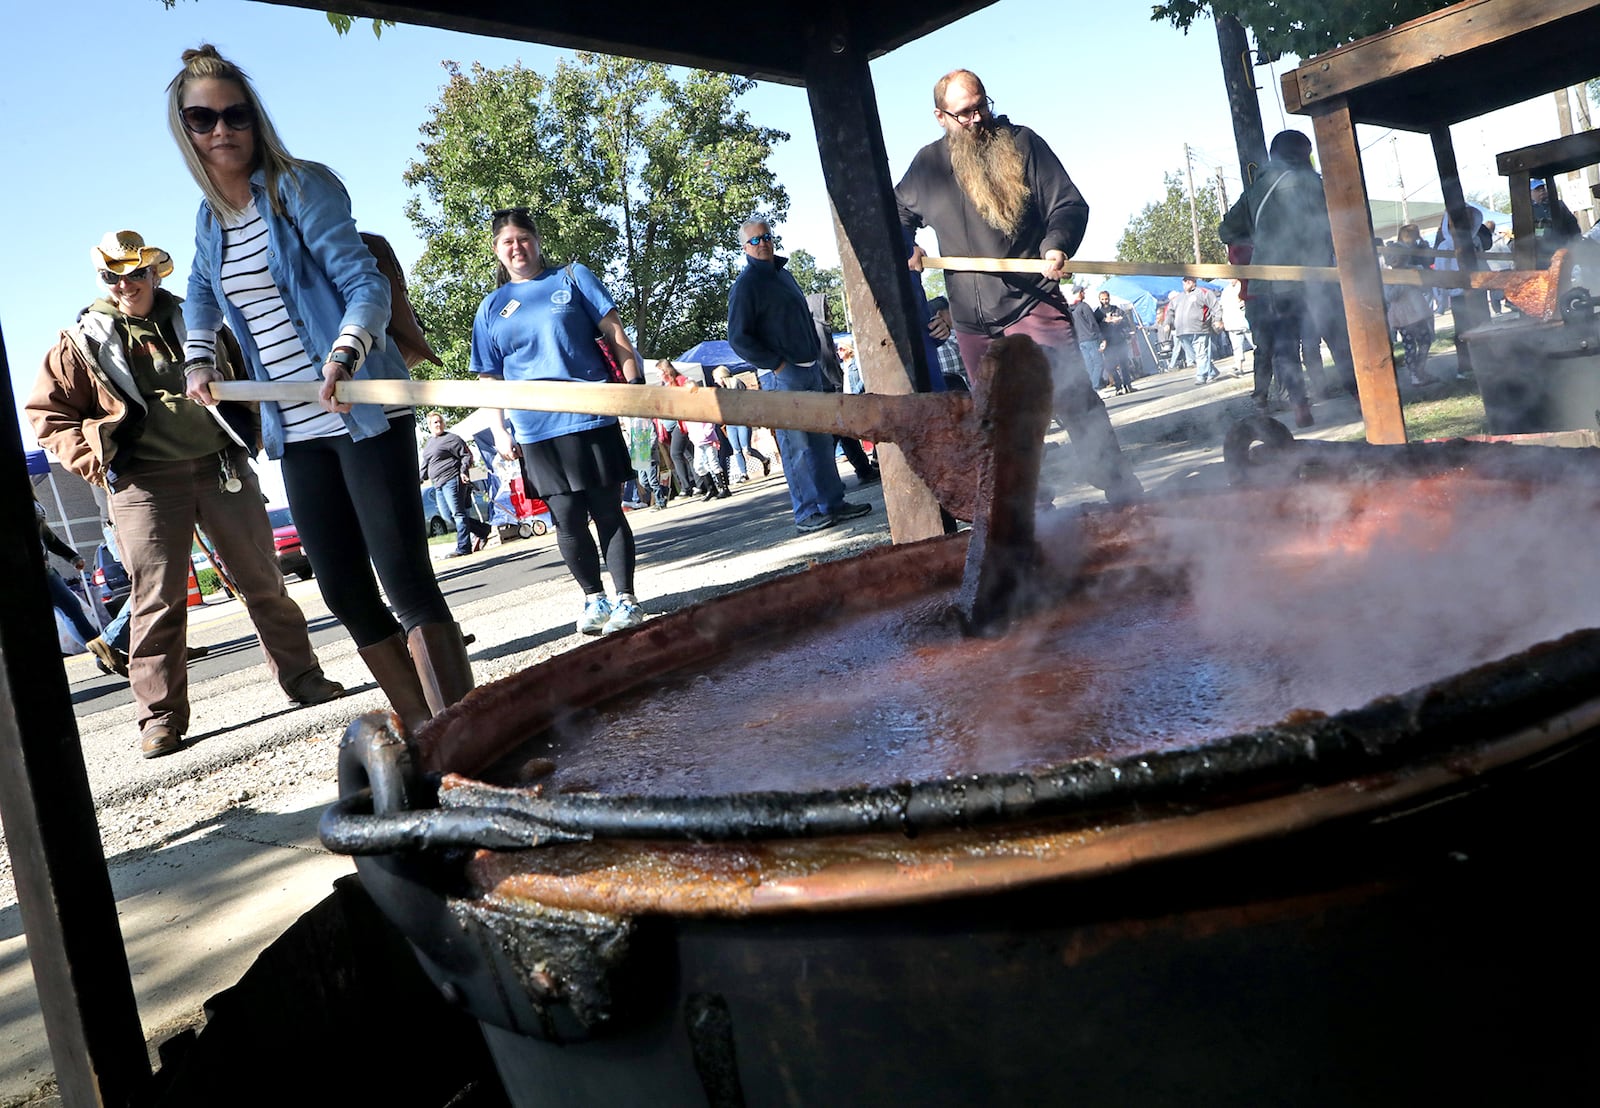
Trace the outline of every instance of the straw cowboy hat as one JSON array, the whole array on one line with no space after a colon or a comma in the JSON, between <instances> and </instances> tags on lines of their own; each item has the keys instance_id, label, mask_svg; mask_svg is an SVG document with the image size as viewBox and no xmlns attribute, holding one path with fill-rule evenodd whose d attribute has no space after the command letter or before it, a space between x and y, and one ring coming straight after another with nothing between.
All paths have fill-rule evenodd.
<instances>
[{"instance_id":1,"label":"straw cowboy hat","mask_svg":"<svg viewBox=\"0 0 1600 1108\"><path fill-rule=\"evenodd\" d=\"M130 230L107 232L98 246L91 248L91 258L96 269L104 269L120 276L140 268L153 266L158 277L165 278L173 272L173 264L170 256L166 251L146 245L141 235Z\"/></svg>"}]
</instances>

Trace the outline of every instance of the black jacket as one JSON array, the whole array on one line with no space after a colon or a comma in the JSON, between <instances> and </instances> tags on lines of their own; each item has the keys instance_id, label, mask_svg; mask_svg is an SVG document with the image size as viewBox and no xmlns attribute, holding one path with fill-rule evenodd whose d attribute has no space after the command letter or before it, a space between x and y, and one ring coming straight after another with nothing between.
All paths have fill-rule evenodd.
<instances>
[{"instance_id":1,"label":"black jacket","mask_svg":"<svg viewBox=\"0 0 1600 1108\"><path fill-rule=\"evenodd\" d=\"M728 341L740 358L761 370L776 370L780 363L803 364L814 362L819 357L819 338L806 298L791 275L785 269L788 258L776 257L773 263L747 256L745 269L735 281L729 295Z\"/></svg>"},{"instance_id":2,"label":"black jacket","mask_svg":"<svg viewBox=\"0 0 1600 1108\"><path fill-rule=\"evenodd\" d=\"M948 143L942 138L922 148L895 189L901 224L910 233L924 226L934 229L942 255L1040 259L1047 250L1060 249L1070 258L1080 245L1087 226L1088 205L1049 146L1029 128L1011 124L1004 116L995 125L1012 127L1025 156L1024 171L1032 200L1015 235L1009 237L988 225L957 183L951 168ZM957 330L994 337L1045 300L1062 303L1058 282L1027 274L982 274L951 271L945 274L952 315Z\"/></svg>"}]
</instances>

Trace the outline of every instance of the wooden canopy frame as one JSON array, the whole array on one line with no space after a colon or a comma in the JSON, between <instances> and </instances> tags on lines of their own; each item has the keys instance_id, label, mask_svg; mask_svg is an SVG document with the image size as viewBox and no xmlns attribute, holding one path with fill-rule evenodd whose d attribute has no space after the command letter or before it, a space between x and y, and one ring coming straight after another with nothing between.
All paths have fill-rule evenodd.
<instances>
[{"instance_id":1,"label":"wooden canopy frame","mask_svg":"<svg viewBox=\"0 0 1600 1108\"><path fill-rule=\"evenodd\" d=\"M1592 46L1600 34L1600 4L1592 0L1468 0L1313 58L1281 79L1286 110L1311 116L1322 170L1368 442L1400 443L1406 440L1355 124L1364 123L1429 134L1463 268L1475 267L1469 241L1476 229L1463 225L1465 202L1449 126L1593 77L1598 68ZM1464 313L1470 322L1487 323L1487 305L1475 321L1471 304Z\"/></svg>"}]
</instances>

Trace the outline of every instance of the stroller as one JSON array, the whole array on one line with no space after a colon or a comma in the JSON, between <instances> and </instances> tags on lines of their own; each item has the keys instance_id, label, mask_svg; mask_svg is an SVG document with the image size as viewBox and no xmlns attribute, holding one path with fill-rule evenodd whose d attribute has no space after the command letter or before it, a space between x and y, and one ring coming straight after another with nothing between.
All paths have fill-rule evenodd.
<instances>
[{"instance_id":1,"label":"stroller","mask_svg":"<svg viewBox=\"0 0 1600 1108\"><path fill-rule=\"evenodd\" d=\"M509 479L509 498L516 518L517 535L522 538L546 535L554 526L553 519L543 499L527 497L522 476L516 476Z\"/></svg>"}]
</instances>

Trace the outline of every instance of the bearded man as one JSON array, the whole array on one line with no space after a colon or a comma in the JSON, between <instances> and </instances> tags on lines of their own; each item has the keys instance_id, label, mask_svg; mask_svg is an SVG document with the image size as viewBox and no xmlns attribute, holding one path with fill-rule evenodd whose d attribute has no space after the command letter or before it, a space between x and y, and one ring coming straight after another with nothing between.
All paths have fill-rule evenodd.
<instances>
[{"instance_id":1,"label":"bearded man","mask_svg":"<svg viewBox=\"0 0 1600 1108\"><path fill-rule=\"evenodd\" d=\"M1031 130L997 115L980 79L969 70L954 70L934 85L934 114L945 136L921 149L895 190L900 219L909 241L919 227L931 227L944 255L1037 260L1038 274L947 272L946 285L962 360L975 379L981 372L983 354L991 340L1009 334L1027 334L1042 346L1052 368L1054 413L1076 446L1088 480L1116 504L1137 498L1143 490L1119 447L1104 406L1085 369L1066 300L1059 287L1068 258L1078 248L1087 226L1088 206L1049 146ZM920 272L925 251L913 244L909 267Z\"/></svg>"}]
</instances>

